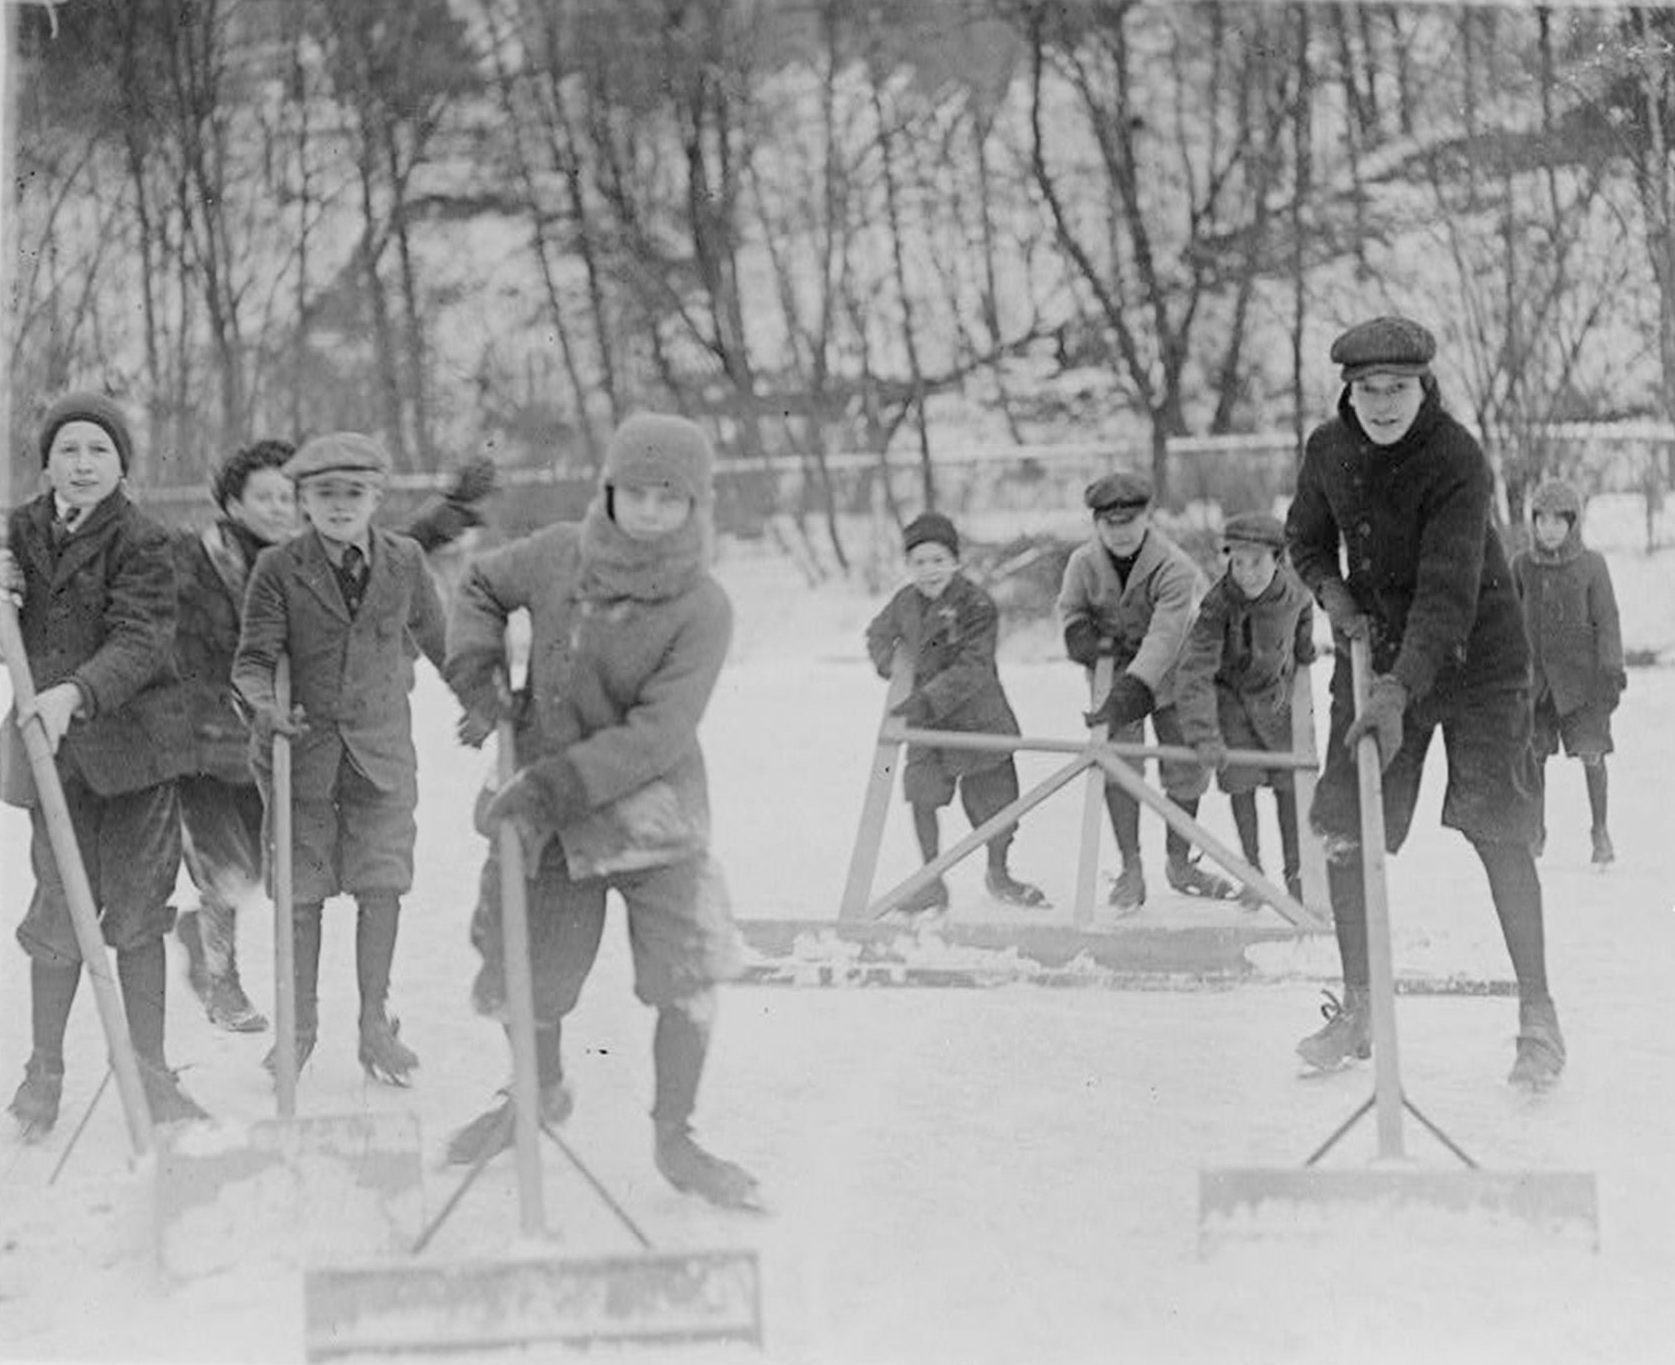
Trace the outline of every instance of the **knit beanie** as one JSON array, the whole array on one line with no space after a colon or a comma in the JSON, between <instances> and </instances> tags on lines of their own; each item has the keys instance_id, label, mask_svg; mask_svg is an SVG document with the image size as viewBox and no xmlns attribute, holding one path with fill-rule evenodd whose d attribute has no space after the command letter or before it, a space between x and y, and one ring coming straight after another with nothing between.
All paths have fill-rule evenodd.
<instances>
[{"instance_id":1,"label":"knit beanie","mask_svg":"<svg viewBox=\"0 0 1675 1365\"><path fill-rule=\"evenodd\" d=\"M709 440L697 425L680 416L642 412L628 418L616 429L607 448L601 482L609 487L661 485L683 493L697 503L707 503L712 495L714 454Z\"/></svg>"},{"instance_id":2,"label":"knit beanie","mask_svg":"<svg viewBox=\"0 0 1675 1365\"><path fill-rule=\"evenodd\" d=\"M54 402L45 415L41 429L39 444L43 468L48 463L54 439L61 428L72 421L87 421L98 425L108 433L115 447L124 475L129 471L132 453L132 440L124 415L116 403L102 394L85 390L66 393Z\"/></svg>"},{"instance_id":3,"label":"knit beanie","mask_svg":"<svg viewBox=\"0 0 1675 1365\"><path fill-rule=\"evenodd\" d=\"M926 543L936 543L945 547L957 559L959 555L959 537L951 520L943 514L928 512L920 515L907 524L903 531L904 551L910 553L916 546Z\"/></svg>"},{"instance_id":4,"label":"knit beanie","mask_svg":"<svg viewBox=\"0 0 1675 1365\"><path fill-rule=\"evenodd\" d=\"M1582 510L1582 502L1579 492L1569 483L1560 479L1549 479L1539 484L1530 499L1531 514L1542 513L1567 517L1573 525L1579 524Z\"/></svg>"}]
</instances>

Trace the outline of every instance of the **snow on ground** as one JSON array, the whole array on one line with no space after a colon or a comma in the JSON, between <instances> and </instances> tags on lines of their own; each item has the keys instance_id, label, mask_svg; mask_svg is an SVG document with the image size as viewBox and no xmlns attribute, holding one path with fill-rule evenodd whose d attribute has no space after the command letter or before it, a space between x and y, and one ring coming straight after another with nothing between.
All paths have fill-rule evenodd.
<instances>
[{"instance_id":1,"label":"snow on ground","mask_svg":"<svg viewBox=\"0 0 1675 1365\"><path fill-rule=\"evenodd\" d=\"M1531 1101L1507 1090L1516 1008L1509 998L1404 997L1398 1014L1409 1097L1489 1169L1595 1172L1601 1209L1598 1252L1463 1214L1339 1219L1199 1255L1197 1181L1204 1168L1296 1166L1370 1092L1370 1071L1300 1080L1290 1048L1313 1023L1330 947L1234 989L1158 993L1010 985L983 990L834 990L738 987L729 991L698 1119L704 1140L759 1172L777 1210L765 1221L716 1214L667 1190L649 1164L650 1014L632 1000L622 935L614 934L566 1038L580 1103L569 1134L660 1245L757 1247L764 1265L769 1360L823 1364L1109 1361L1630 1363L1668 1360L1675 1336L1674 1034L1668 1024L1675 848L1659 793L1675 758L1675 671L1635 671L1618 720L1612 819L1622 861L1605 876L1587 869L1586 805L1577 765L1554 765L1545 874L1551 971L1571 1047L1571 1069L1553 1095ZM104 1047L86 987L72 1025L64 1116L48 1143L31 1149L0 1133L0 1361L294 1361L301 1358L300 1276L255 1245L228 1271L172 1286L154 1266L151 1167L132 1164L114 1095L100 1105L57 1185L45 1182L99 1080ZM740 613L736 650L705 725L720 854L741 916L822 918L835 914L882 695L858 642L876 602L843 587L810 592L783 566L735 552L722 565ZM328 910L321 1045L300 1090L303 1113L413 1109L427 1142L426 1199L434 1211L453 1183L432 1161L446 1134L488 1098L506 1071L499 1031L469 1012L466 928L481 846L469 826L470 798L488 759L451 747L451 704L428 670L418 686L422 765L418 883L405 914L394 1001L424 1065L410 1092L365 1085L355 1062L351 907ZM1409 848L1390 870L1399 969L1508 976L1482 878L1464 842L1436 827L1440 756ZM212 1033L183 986L176 961L170 996L170 1052L194 1096L230 1120L272 1113L260 1060L270 1039ZM1004 676L1027 732L1072 735L1082 684L1039 632L1022 632L1004 651ZM501 1160L469 1196L429 1253L439 1259L502 1250L517 1237L514 1170ZM1069 905L1079 802L1055 797L1022 828L1014 864ZM549 1152L547 1201L565 1253L624 1250L627 1242L561 1160ZM1670 560L1614 556L1633 644L1670 641ZM20 951L0 948L0 1083L9 1095L28 1049L27 967ZM25 820L0 813L5 919L16 921L28 892ZM261 908L245 921L246 978L267 1002L270 930ZM880 877L904 875L915 863L904 811L893 809ZM954 874L956 915L991 915L974 867ZM1363 1123L1330 1161L1355 1170L1374 1155L1374 1131ZM1410 1123L1408 1153L1418 1167L1450 1170L1452 1162ZM737 1361L760 1357L738 1350L623 1353L626 1358ZM1146 921L1167 926L1201 912L1155 893ZM1161 871L1161 827L1146 824L1150 863ZM1210 797L1209 823L1231 835L1224 800Z\"/></svg>"}]
</instances>

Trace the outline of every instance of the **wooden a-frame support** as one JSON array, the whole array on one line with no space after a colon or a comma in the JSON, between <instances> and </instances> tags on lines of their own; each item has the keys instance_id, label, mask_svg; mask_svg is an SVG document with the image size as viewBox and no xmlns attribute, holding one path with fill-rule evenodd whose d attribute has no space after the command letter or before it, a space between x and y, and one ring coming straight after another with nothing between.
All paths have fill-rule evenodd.
<instances>
[{"instance_id":1,"label":"wooden a-frame support","mask_svg":"<svg viewBox=\"0 0 1675 1365\"><path fill-rule=\"evenodd\" d=\"M1084 773L1083 815L1073 920L1079 930L1093 924L1107 782L1118 785L1165 820L1299 929L1325 930L1330 920L1311 907L1327 903L1325 864L1320 844L1300 828L1302 903L1246 862L1238 852L1152 787L1127 760L1197 761L1191 748L1110 742L1103 724L1092 728L1085 742L909 728L893 712L912 690L912 667L899 651L892 671L839 914L840 923L877 920ZM951 748L1070 754L1070 760L875 901L871 896L888 808L905 743ZM1307 669L1298 669L1293 686L1293 749L1288 752L1230 750L1228 762L1269 769L1293 769L1300 814L1310 808L1318 766L1312 696ZM1091 691L1096 706L1110 689L1112 670L1110 659L1100 660Z\"/></svg>"}]
</instances>

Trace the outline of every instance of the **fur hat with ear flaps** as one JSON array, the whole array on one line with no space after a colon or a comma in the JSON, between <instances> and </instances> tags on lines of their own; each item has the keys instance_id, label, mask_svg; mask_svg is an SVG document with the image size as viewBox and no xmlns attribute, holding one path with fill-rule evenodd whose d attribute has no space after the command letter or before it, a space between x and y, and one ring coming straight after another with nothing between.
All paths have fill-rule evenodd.
<instances>
[{"instance_id":1,"label":"fur hat with ear flaps","mask_svg":"<svg viewBox=\"0 0 1675 1365\"><path fill-rule=\"evenodd\" d=\"M643 413L629 417L617 429L608 444L601 481L607 487L660 485L681 492L698 504L710 502L713 493L714 449L699 426L684 418L667 414Z\"/></svg>"}]
</instances>

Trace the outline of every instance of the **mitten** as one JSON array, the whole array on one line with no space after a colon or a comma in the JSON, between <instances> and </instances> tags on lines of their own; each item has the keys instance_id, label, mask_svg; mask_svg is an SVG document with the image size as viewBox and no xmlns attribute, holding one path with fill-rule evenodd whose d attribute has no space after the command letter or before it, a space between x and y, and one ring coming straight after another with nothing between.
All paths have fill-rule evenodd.
<instances>
[{"instance_id":1,"label":"mitten","mask_svg":"<svg viewBox=\"0 0 1675 1365\"><path fill-rule=\"evenodd\" d=\"M461 743L473 748L479 747L497 728L500 722L513 714L513 700L502 665L497 661L490 675L461 693L464 712L456 726L456 734Z\"/></svg>"},{"instance_id":2,"label":"mitten","mask_svg":"<svg viewBox=\"0 0 1675 1365\"><path fill-rule=\"evenodd\" d=\"M1599 683L1599 697L1609 709L1615 710L1619 703L1622 692L1626 689L1626 671L1616 670L1601 675Z\"/></svg>"},{"instance_id":3,"label":"mitten","mask_svg":"<svg viewBox=\"0 0 1675 1365\"><path fill-rule=\"evenodd\" d=\"M1374 736L1378 747L1382 768L1388 768L1401 746L1403 739L1403 719L1408 699L1407 687L1392 675L1381 675L1373 681L1366 704L1345 731L1344 743L1354 754L1361 739L1370 734Z\"/></svg>"},{"instance_id":4,"label":"mitten","mask_svg":"<svg viewBox=\"0 0 1675 1365\"><path fill-rule=\"evenodd\" d=\"M1333 631L1351 640L1370 639L1370 621L1344 583L1336 579L1329 579L1322 583L1318 591L1319 601L1329 617Z\"/></svg>"},{"instance_id":5,"label":"mitten","mask_svg":"<svg viewBox=\"0 0 1675 1365\"><path fill-rule=\"evenodd\" d=\"M490 833L502 820L513 819L541 828L561 829L573 823L592 808L577 769L566 757L556 757L518 770L505 786L495 793L481 810L480 820Z\"/></svg>"},{"instance_id":6,"label":"mitten","mask_svg":"<svg viewBox=\"0 0 1675 1365\"><path fill-rule=\"evenodd\" d=\"M922 693L914 692L892 709L892 714L900 718L910 728L921 728L929 726L934 719L930 700Z\"/></svg>"},{"instance_id":7,"label":"mitten","mask_svg":"<svg viewBox=\"0 0 1675 1365\"><path fill-rule=\"evenodd\" d=\"M1089 668L1094 667L1102 652L1108 652L1103 638L1096 623L1088 619L1080 619L1067 626L1064 632L1064 641L1067 654L1072 661Z\"/></svg>"},{"instance_id":8,"label":"mitten","mask_svg":"<svg viewBox=\"0 0 1675 1365\"><path fill-rule=\"evenodd\" d=\"M1228 747L1220 737L1216 737L1200 740L1192 745L1200 766L1220 773L1228 764Z\"/></svg>"},{"instance_id":9,"label":"mitten","mask_svg":"<svg viewBox=\"0 0 1675 1365\"><path fill-rule=\"evenodd\" d=\"M495 490L498 477L497 468L493 460L486 456L478 456L464 462L454 474L444 495L449 503L464 506L469 506L481 500Z\"/></svg>"},{"instance_id":10,"label":"mitten","mask_svg":"<svg viewBox=\"0 0 1675 1365\"><path fill-rule=\"evenodd\" d=\"M1106 697L1099 707L1084 714L1085 723L1090 727L1102 724L1113 730L1142 720L1153 708L1154 696L1148 685L1134 674L1125 671L1116 676Z\"/></svg>"}]
</instances>

